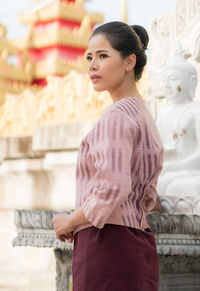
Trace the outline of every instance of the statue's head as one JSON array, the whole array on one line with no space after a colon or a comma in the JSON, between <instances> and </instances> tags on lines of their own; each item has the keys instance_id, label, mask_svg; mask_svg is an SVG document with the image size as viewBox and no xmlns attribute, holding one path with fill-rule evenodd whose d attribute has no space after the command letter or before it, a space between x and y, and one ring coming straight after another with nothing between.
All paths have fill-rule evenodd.
<instances>
[{"instance_id":1,"label":"statue's head","mask_svg":"<svg viewBox=\"0 0 200 291\"><path fill-rule=\"evenodd\" d=\"M184 58L180 44L179 44L175 54L173 58L172 58L164 69L163 73L164 89L165 96L169 99L174 102L178 102L186 98L190 98L193 99L195 95L195 91L197 83L197 72L195 66L191 64Z\"/></svg>"}]
</instances>

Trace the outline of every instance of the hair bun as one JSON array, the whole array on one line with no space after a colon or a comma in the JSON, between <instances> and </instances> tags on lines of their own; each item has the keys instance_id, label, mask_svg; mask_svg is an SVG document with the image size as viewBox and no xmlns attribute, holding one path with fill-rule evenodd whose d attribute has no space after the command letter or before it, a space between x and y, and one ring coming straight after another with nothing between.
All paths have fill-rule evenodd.
<instances>
[{"instance_id":1,"label":"hair bun","mask_svg":"<svg viewBox=\"0 0 200 291\"><path fill-rule=\"evenodd\" d=\"M148 49L147 48L149 41L149 37L147 32L145 28L139 25L131 25L131 26L137 34L138 35L140 39L144 49Z\"/></svg>"}]
</instances>

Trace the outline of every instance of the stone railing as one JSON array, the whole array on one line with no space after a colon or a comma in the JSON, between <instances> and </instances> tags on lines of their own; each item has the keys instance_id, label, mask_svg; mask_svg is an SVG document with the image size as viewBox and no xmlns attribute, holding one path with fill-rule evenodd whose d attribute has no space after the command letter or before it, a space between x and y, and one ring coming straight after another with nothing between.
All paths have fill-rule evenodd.
<instances>
[{"instance_id":1,"label":"stone railing","mask_svg":"<svg viewBox=\"0 0 200 291\"><path fill-rule=\"evenodd\" d=\"M180 215L152 213L148 216L149 224L156 237L159 257L160 269L160 291L195 291L200 290L200 263L199 259L200 253L200 216L196 215ZM56 259L56 269L57 273L56 282L56 290L59 291L69 290L71 275L71 261L73 244L63 243L56 238L53 228L52 221L53 217L57 212L46 210L15 210L14 217L17 233L17 237L13 239L13 246L21 246L46 247L53 248ZM58 212L67 214L69 212Z\"/></svg>"},{"instance_id":2,"label":"stone railing","mask_svg":"<svg viewBox=\"0 0 200 291\"><path fill-rule=\"evenodd\" d=\"M158 255L159 253L160 279L160 291L195 291L200 290L200 263L199 259L200 253L200 216L196 215L170 214L163 214L153 213L147 217L152 230L156 236Z\"/></svg>"}]
</instances>

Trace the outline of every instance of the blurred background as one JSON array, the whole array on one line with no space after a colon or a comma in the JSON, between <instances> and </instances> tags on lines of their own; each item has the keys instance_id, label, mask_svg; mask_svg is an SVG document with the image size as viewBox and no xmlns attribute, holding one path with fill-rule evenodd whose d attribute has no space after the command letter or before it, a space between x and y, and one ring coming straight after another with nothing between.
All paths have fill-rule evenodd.
<instances>
[{"instance_id":1,"label":"blurred background","mask_svg":"<svg viewBox=\"0 0 200 291\"><path fill-rule=\"evenodd\" d=\"M154 0L56 0L30 1L26 0L8 1L0 0L0 238L0 291L53 291L62 276L68 276L65 287L57 287L59 291L71 288L71 268L69 262L63 265L58 252L53 252L53 249L66 251L70 260L71 246L58 245L52 229L51 221L54 211L70 211L74 209L75 193L75 171L78 148L83 137L92 127L103 111L112 102L107 92L94 92L87 74L87 64L85 58L88 41L94 27L103 23L116 20L144 26L148 31L150 38L148 50L148 62L141 79L137 85L155 120L167 103L163 89L162 76L163 69L174 54L178 43L182 46L182 56L195 67L199 76L200 48L200 3L196 0L170 0L166 1ZM199 81L193 101L200 102Z\"/></svg>"},{"instance_id":2,"label":"blurred background","mask_svg":"<svg viewBox=\"0 0 200 291\"><path fill-rule=\"evenodd\" d=\"M8 30L8 35L12 37L18 37L26 34L26 26L18 24L18 15L20 11L29 11L37 9L46 3L51 1L39 0L36 1L32 0L17 0L16 3L10 0L5 2L2 0L0 2L0 18L1 24L5 24ZM164 13L171 11L175 4L175 0L164 1L154 0L151 1L147 0L129 0L128 3L128 8L127 12L128 16L129 24L139 24L147 28L151 20L156 17L160 17ZM86 0L84 5L87 11L94 12L102 13L104 16L104 22L107 22L121 19L123 1L119 0L108 0L110 1L102 0L101 1L95 0Z\"/></svg>"}]
</instances>

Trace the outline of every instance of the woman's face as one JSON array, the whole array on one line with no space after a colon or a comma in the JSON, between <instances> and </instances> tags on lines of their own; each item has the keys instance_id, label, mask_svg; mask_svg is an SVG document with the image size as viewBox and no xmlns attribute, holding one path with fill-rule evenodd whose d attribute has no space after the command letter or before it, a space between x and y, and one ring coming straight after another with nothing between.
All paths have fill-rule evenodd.
<instances>
[{"instance_id":1,"label":"woman's face","mask_svg":"<svg viewBox=\"0 0 200 291\"><path fill-rule=\"evenodd\" d=\"M103 91L105 90L112 91L119 87L125 78L126 68L125 62L122 58L119 51L116 50L111 47L110 43L103 34L97 34L91 38L89 43L87 56L88 64L88 73L90 78L93 83L93 88L94 86L95 91Z\"/></svg>"}]
</instances>

